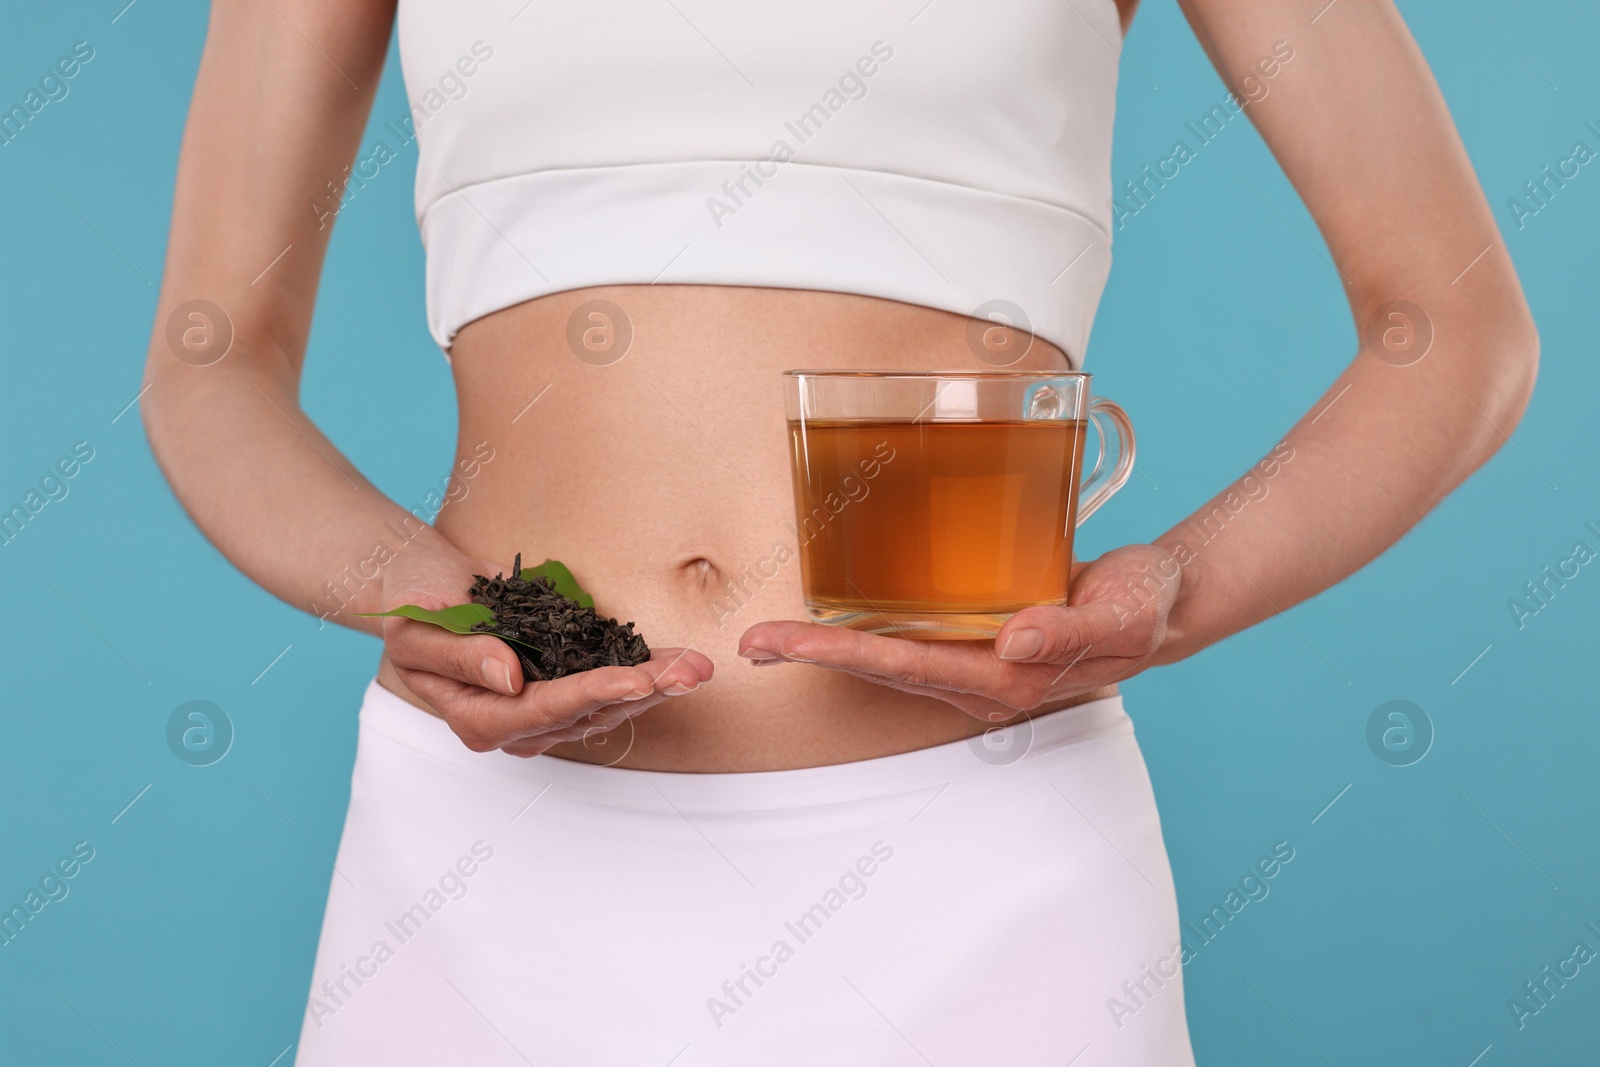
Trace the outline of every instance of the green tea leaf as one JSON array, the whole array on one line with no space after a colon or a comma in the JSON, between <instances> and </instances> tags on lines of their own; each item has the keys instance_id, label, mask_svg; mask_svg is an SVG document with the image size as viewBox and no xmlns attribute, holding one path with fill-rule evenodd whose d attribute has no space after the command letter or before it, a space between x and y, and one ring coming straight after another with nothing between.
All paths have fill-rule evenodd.
<instances>
[{"instance_id":1,"label":"green tea leaf","mask_svg":"<svg viewBox=\"0 0 1600 1067\"><path fill-rule=\"evenodd\" d=\"M495 623L494 613L487 607L473 602L436 610L432 610L409 604L382 613L358 613L363 617L403 617L437 626L458 634L493 632L474 629L478 625ZM527 582L538 576L548 579L556 592L584 608L594 608L594 598L581 588L569 569L560 561L548 559L537 567L523 569L519 576ZM537 647L519 639L499 633L492 633L501 639L537 652Z\"/></svg>"},{"instance_id":2,"label":"green tea leaf","mask_svg":"<svg viewBox=\"0 0 1600 1067\"><path fill-rule=\"evenodd\" d=\"M519 573L522 580L532 580L535 576L548 578L556 592L577 603L580 607L594 608L594 598L581 588L569 569L559 561L548 558L544 563L532 568L525 568Z\"/></svg>"},{"instance_id":3,"label":"green tea leaf","mask_svg":"<svg viewBox=\"0 0 1600 1067\"><path fill-rule=\"evenodd\" d=\"M383 613L356 613L362 617L378 617L399 616L438 626L454 633L466 635L480 633L485 633L536 652L541 651L538 647L516 638L496 632L475 630L474 626L480 623L494 624L494 615L488 607L474 603L469 603L438 610L425 609L415 605L404 605Z\"/></svg>"},{"instance_id":4,"label":"green tea leaf","mask_svg":"<svg viewBox=\"0 0 1600 1067\"><path fill-rule=\"evenodd\" d=\"M457 634L467 634L475 632L472 628L477 624L494 622L493 614L489 608L479 604L469 603L436 610L425 609L415 605L404 605L383 613L357 613L363 617L404 617L438 626Z\"/></svg>"}]
</instances>

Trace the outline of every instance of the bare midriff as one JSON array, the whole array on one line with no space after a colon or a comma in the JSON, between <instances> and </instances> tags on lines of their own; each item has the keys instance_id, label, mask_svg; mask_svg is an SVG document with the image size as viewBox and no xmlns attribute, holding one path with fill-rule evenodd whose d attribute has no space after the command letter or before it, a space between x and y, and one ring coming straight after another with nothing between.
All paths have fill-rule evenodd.
<instances>
[{"instance_id":1,"label":"bare midriff","mask_svg":"<svg viewBox=\"0 0 1600 1067\"><path fill-rule=\"evenodd\" d=\"M461 328L450 352L459 401L459 459L487 441L494 459L478 467L466 496L444 508L439 531L469 556L510 562L518 551L530 565L549 557L566 562L606 615L633 622L653 647L695 647L716 664L712 681L646 711L606 744L563 744L550 755L633 768L698 772L771 770L835 764L896 754L968 738L993 727L946 703L803 663L756 667L737 656L740 635L757 621L805 619L794 540L794 518L781 375L787 369L995 370L968 345L969 318L948 312L851 294L767 288L665 285L604 287L553 294L486 316ZM576 354L569 342L569 317L588 300L614 302L631 322L632 341L622 359L602 365L614 352ZM1013 370L1070 370L1061 350L1036 338ZM1031 710L1033 716L1116 692L1110 687ZM385 662L379 675L386 685L420 705Z\"/></svg>"}]
</instances>

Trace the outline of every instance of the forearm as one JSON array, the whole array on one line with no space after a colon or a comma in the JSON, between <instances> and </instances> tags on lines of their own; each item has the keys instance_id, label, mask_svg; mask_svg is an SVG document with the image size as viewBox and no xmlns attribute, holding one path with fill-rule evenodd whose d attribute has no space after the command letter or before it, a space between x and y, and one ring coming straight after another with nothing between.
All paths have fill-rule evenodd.
<instances>
[{"instance_id":1,"label":"forearm","mask_svg":"<svg viewBox=\"0 0 1600 1067\"><path fill-rule=\"evenodd\" d=\"M1412 365L1394 367L1365 350L1270 454L1237 481L1155 541L1174 555L1168 578L1182 574L1158 662L1173 662L1295 605L1344 579L1389 547L1499 448L1516 425L1531 390L1538 339L1513 302L1504 313L1465 310L1435 325L1440 335L1426 357Z\"/></svg>"},{"instance_id":2,"label":"forearm","mask_svg":"<svg viewBox=\"0 0 1600 1067\"><path fill-rule=\"evenodd\" d=\"M435 529L376 490L304 414L288 388L245 361L229 364L226 360L198 375L155 375L142 403L152 448L177 497L212 544L247 575L284 601L331 621L376 634L380 620L356 618L356 612L380 611L381 570L400 552L422 548L449 549Z\"/></svg>"}]
</instances>

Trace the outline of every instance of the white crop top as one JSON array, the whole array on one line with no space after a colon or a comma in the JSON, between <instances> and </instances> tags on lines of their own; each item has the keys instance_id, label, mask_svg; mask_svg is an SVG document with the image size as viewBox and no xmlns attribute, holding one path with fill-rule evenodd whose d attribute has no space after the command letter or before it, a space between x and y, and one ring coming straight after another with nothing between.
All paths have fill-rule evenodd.
<instances>
[{"instance_id":1,"label":"white crop top","mask_svg":"<svg viewBox=\"0 0 1600 1067\"><path fill-rule=\"evenodd\" d=\"M863 294L970 315L996 300L1020 306L1033 333L1060 346L1079 367L1111 260L1110 159L1120 26L1115 0L809 0L805 3L712 0L399 0L399 49L420 153L414 200L426 255L426 311L432 336L447 351L458 329L478 317L545 294L596 285L662 283L781 287Z\"/></svg>"}]
</instances>

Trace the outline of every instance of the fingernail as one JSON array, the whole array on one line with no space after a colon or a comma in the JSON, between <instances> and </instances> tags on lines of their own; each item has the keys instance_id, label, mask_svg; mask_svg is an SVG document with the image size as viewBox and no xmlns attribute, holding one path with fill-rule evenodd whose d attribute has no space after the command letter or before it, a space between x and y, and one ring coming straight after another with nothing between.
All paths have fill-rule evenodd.
<instances>
[{"instance_id":1,"label":"fingernail","mask_svg":"<svg viewBox=\"0 0 1600 1067\"><path fill-rule=\"evenodd\" d=\"M787 662L785 659L777 657L750 661L750 665L756 667L770 666Z\"/></svg>"},{"instance_id":2,"label":"fingernail","mask_svg":"<svg viewBox=\"0 0 1600 1067\"><path fill-rule=\"evenodd\" d=\"M1044 647L1044 636L1041 630L1030 628L1014 630L1008 637L1002 649L998 653L1000 659L1007 660L1024 659L1035 655Z\"/></svg>"},{"instance_id":3,"label":"fingernail","mask_svg":"<svg viewBox=\"0 0 1600 1067\"><path fill-rule=\"evenodd\" d=\"M771 659L779 654L769 649L753 646L740 652L739 655L744 658L752 660Z\"/></svg>"},{"instance_id":4,"label":"fingernail","mask_svg":"<svg viewBox=\"0 0 1600 1067\"><path fill-rule=\"evenodd\" d=\"M643 691L631 691L623 694L621 699L625 701L634 701L646 698L652 694L651 690Z\"/></svg>"},{"instance_id":5,"label":"fingernail","mask_svg":"<svg viewBox=\"0 0 1600 1067\"><path fill-rule=\"evenodd\" d=\"M513 688L509 668L504 662L494 658L485 658L480 665L480 673L485 687L508 695L512 694Z\"/></svg>"},{"instance_id":6,"label":"fingernail","mask_svg":"<svg viewBox=\"0 0 1600 1067\"><path fill-rule=\"evenodd\" d=\"M684 695L693 691L698 686L691 686L681 683L677 683L661 691L665 694L672 696Z\"/></svg>"}]
</instances>

